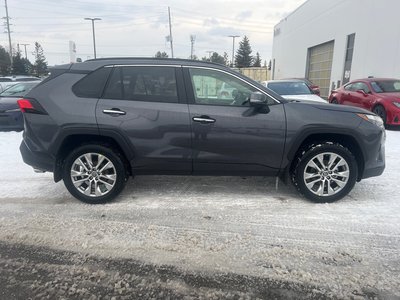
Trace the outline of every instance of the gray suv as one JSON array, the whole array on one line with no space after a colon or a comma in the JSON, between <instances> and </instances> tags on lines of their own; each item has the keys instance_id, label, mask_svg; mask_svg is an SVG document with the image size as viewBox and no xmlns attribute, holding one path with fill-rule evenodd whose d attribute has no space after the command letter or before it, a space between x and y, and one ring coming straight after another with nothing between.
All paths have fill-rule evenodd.
<instances>
[{"instance_id":1,"label":"gray suv","mask_svg":"<svg viewBox=\"0 0 400 300\"><path fill-rule=\"evenodd\" d=\"M170 59L115 58L91 60L81 63L59 66L53 69L50 76L18 102L24 116L25 129L23 141L20 148L24 161L36 170L53 172L55 181L63 180L66 187L73 196L86 203L102 203L112 200L122 191L129 176L152 174L185 175L278 176L286 182L290 179L305 197L316 202L333 202L349 193L358 180L382 174L385 166L384 151L385 132L381 118L363 109L320 103L288 101L254 81L221 65L188 60ZM230 95L221 97L221 89L225 86L233 87Z\"/></svg>"}]
</instances>

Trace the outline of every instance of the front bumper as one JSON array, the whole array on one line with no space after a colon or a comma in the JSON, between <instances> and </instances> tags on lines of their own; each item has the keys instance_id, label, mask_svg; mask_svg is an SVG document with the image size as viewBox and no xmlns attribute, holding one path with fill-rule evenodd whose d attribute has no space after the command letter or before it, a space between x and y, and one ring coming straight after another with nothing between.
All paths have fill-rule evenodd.
<instances>
[{"instance_id":1,"label":"front bumper","mask_svg":"<svg viewBox=\"0 0 400 300\"><path fill-rule=\"evenodd\" d=\"M366 158L362 175L361 174L360 179L364 179L372 177L379 176L384 172L385 166L385 151L386 133L384 128L380 128L380 130L376 130L376 126L369 124L365 124L367 122L363 122L366 126L365 128L370 129L366 131L367 135L364 137L364 141L366 141L366 144L364 144L364 149L366 152ZM369 130L372 128L374 130Z\"/></svg>"}]
</instances>

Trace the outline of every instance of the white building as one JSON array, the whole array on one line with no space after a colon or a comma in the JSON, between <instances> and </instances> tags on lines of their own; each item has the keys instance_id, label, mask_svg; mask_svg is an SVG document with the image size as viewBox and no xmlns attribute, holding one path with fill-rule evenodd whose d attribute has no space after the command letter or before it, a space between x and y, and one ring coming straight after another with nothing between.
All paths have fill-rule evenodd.
<instances>
[{"instance_id":1,"label":"white building","mask_svg":"<svg viewBox=\"0 0 400 300\"><path fill-rule=\"evenodd\" d=\"M400 78L400 0L309 0L275 26L272 59L272 79L293 78L308 78L321 87L321 96L327 97L331 89L339 86L351 80L370 76Z\"/></svg>"}]
</instances>

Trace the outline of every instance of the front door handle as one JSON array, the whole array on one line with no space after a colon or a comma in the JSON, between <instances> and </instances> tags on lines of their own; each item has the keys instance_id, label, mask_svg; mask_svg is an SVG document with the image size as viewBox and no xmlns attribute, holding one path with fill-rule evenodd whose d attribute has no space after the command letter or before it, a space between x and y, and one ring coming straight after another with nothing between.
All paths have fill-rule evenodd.
<instances>
[{"instance_id":1,"label":"front door handle","mask_svg":"<svg viewBox=\"0 0 400 300\"><path fill-rule=\"evenodd\" d=\"M113 108L111 109L104 109L103 112L104 114L117 115L126 115L126 112L125 111L121 111L121 110L117 108Z\"/></svg>"},{"instance_id":2,"label":"front door handle","mask_svg":"<svg viewBox=\"0 0 400 300\"><path fill-rule=\"evenodd\" d=\"M208 124L217 122L216 121L216 120L211 118L207 116L202 116L198 117L194 117L191 119L195 122L198 122L204 124Z\"/></svg>"}]
</instances>

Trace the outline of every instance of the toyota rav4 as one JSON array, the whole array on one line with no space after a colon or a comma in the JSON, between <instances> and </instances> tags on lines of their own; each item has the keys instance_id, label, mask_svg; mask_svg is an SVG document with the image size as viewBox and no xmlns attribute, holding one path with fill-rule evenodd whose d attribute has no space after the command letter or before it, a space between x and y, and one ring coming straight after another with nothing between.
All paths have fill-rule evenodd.
<instances>
[{"instance_id":1,"label":"toyota rav4","mask_svg":"<svg viewBox=\"0 0 400 300\"><path fill-rule=\"evenodd\" d=\"M63 180L66 187L73 196L86 203L102 203L112 200L121 192L130 176L152 174L179 175L278 176L286 182L289 178L306 198L316 202L330 202L340 199L349 193L358 180L382 174L385 166L384 151L385 131L381 118L370 112L359 108L312 102L288 101L262 85L222 65L189 60L169 59L113 58L93 60L55 67L48 78L29 92L24 99L17 101L24 116L24 134L20 149L24 161L38 171L53 171L55 182ZM220 97L223 86L233 87L228 96Z\"/></svg>"}]
</instances>

